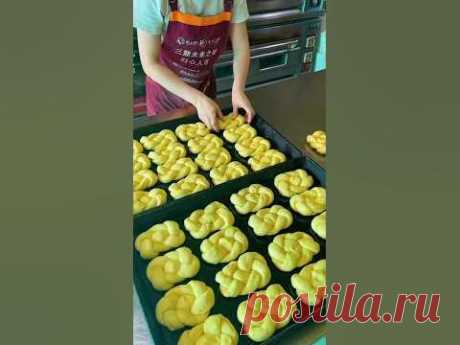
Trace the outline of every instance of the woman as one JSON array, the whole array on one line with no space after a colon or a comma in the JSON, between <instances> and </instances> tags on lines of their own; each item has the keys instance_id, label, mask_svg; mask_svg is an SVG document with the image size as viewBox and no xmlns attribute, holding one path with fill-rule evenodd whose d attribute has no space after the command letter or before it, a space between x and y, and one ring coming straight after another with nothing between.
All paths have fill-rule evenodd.
<instances>
[{"instance_id":1,"label":"woman","mask_svg":"<svg viewBox=\"0 0 460 345\"><path fill-rule=\"evenodd\" d=\"M151 116L192 105L196 108L199 117L209 128L217 130L217 117L222 116L220 108L214 100L216 96L216 86L212 68L226 47L229 36L233 47L234 59L233 67L234 79L232 91L233 112L237 112L238 108L244 109L247 121L251 121L255 111L245 93L245 85L248 73L250 56L246 21L249 17L246 0L134 0L134 25L137 29L140 58L146 77L147 114Z\"/></svg>"}]
</instances>

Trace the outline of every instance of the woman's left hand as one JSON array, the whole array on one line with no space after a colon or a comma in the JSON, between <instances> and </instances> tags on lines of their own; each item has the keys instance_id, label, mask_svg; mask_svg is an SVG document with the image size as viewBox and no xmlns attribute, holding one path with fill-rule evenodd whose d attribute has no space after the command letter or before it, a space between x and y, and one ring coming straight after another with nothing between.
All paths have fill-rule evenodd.
<instances>
[{"instance_id":1,"label":"woman's left hand","mask_svg":"<svg viewBox=\"0 0 460 345\"><path fill-rule=\"evenodd\" d=\"M249 124L252 121L255 114L254 108L253 108L251 103L245 93L244 90L233 90L232 93L232 100L233 112L234 114L238 113L238 109L240 108L244 109L246 118L246 120Z\"/></svg>"}]
</instances>

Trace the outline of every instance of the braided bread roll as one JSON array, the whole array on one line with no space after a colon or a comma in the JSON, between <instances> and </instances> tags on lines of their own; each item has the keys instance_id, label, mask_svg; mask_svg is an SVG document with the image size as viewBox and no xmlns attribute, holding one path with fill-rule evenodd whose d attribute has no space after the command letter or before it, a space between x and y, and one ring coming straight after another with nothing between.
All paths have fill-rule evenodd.
<instances>
[{"instance_id":1,"label":"braided bread roll","mask_svg":"<svg viewBox=\"0 0 460 345\"><path fill-rule=\"evenodd\" d=\"M232 143L238 142L238 141L246 139L256 137L257 133L256 129L247 124L238 127L234 127L226 129L223 133L224 138L228 141Z\"/></svg>"},{"instance_id":2,"label":"braided bread roll","mask_svg":"<svg viewBox=\"0 0 460 345\"><path fill-rule=\"evenodd\" d=\"M298 169L280 174L275 177L274 184L280 194L286 197L290 197L294 195L299 194L309 189L314 183L313 177L308 174L305 170L301 169Z\"/></svg>"},{"instance_id":3,"label":"braided bread roll","mask_svg":"<svg viewBox=\"0 0 460 345\"><path fill-rule=\"evenodd\" d=\"M141 137L140 142L146 150L150 150L161 151L171 143L173 142L177 142L177 138L172 130L164 129L157 133L149 134L151 135Z\"/></svg>"},{"instance_id":4,"label":"braided bread roll","mask_svg":"<svg viewBox=\"0 0 460 345\"><path fill-rule=\"evenodd\" d=\"M141 153L143 152L143 148L142 144L138 142L139 141L133 139L133 156L137 154L137 153Z\"/></svg>"},{"instance_id":5,"label":"braided bread roll","mask_svg":"<svg viewBox=\"0 0 460 345\"><path fill-rule=\"evenodd\" d=\"M200 268L200 261L191 251L188 247L181 247L173 251L166 253L165 255L156 257L148 264L146 273L148 278L156 290L168 290L176 284L185 280L186 279L194 277L198 272Z\"/></svg>"},{"instance_id":6,"label":"braided bread roll","mask_svg":"<svg viewBox=\"0 0 460 345\"><path fill-rule=\"evenodd\" d=\"M222 203L215 201L208 205L203 209L196 210L187 218L184 221L185 228L189 231L192 237L196 239L203 239L212 232L225 228L234 224L235 219L231 211Z\"/></svg>"},{"instance_id":7,"label":"braided bread roll","mask_svg":"<svg viewBox=\"0 0 460 345\"><path fill-rule=\"evenodd\" d=\"M233 226L229 226L221 230L220 230L201 243L200 248L203 260L211 264L227 263L237 258L241 254L245 252L248 248L248 239L241 230Z\"/></svg>"},{"instance_id":8,"label":"braided bread roll","mask_svg":"<svg viewBox=\"0 0 460 345\"><path fill-rule=\"evenodd\" d=\"M270 149L271 145L270 141L260 136L255 136L257 137L243 139L239 141L234 145L237 151L242 157L246 157L255 156L260 154Z\"/></svg>"},{"instance_id":9,"label":"braided bread roll","mask_svg":"<svg viewBox=\"0 0 460 345\"><path fill-rule=\"evenodd\" d=\"M145 170L150 168L151 164L151 162L147 156L145 154L141 153L138 153L133 156L133 172L135 173L141 170Z\"/></svg>"},{"instance_id":10,"label":"braided bread roll","mask_svg":"<svg viewBox=\"0 0 460 345\"><path fill-rule=\"evenodd\" d=\"M254 171L258 171L268 167L276 165L286 161L286 156L281 152L277 150L273 149L268 150L260 153L249 158L248 162Z\"/></svg>"},{"instance_id":11,"label":"braided bread roll","mask_svg":"<svg viewBox=\"0 0 460 345\"><path fill-rule=\"evenodd\" d=\"M307 294L308 300L309 305L315 305L316 299L317 289L322 287L326 287L326 260L323 259L316 262L308 265L303 268L298 274L293 274L291 277L291 285L295 288L298 295Z\"/></svg>"},{"instance_id":12,"label":"braided bread roll","mask_svg":"<svg viewBox=\"0 0 460 345\"><path fill-rule=\"evenodd\" d=\"M231 154L226 149L222 147L212 149L199 153L195 160L196 164L202 169L208 171L212 169L227 163L231 161Z\"/></svg>"},{"instance_id":13,"label":"braided bread roll","mask_svg":"<svg viewBox=\"0 0 460 345\"><path fill-rule=\"evenodd\" d=\"M190 151L195 154L201 153L201 152L219 148L223 146L223 140L214 134L206 134L208 135L202 137L200 136L194 138L188 141L187 145L188 145Z\"/></svg>"},{"instance_id":14,"label":"braided bread roll","mask_svg":"<svg viewBox=\"0 0 460 345\"><path fill-rule=\"evenodd\" d=\"M271 278L271 272L264 257L258 253L254 252L246 252L239 257L237 261L233 261L228 264L220 271L216 274L216 280L219 284L220 290L223 296L228 297L236 297L241 295L245 295L258 289L262 288L268 284Z\"/></svg>"},{"instance_id":15,"label":"braided bread roll","mask_svg":"<svg viewBox=\"0 0 460 345\"><path fill-rule=\"evenodd\" d=\"M156 317L160 324L167 327L171 332L187 326L194 326L204 322L209 315L211 309L215 303L215 298L213 290L204 283L200 281L193 280L186 284L177 286L168 291L158 302L155 309Z\"/></svg>"},{"instance_id":16,"label":"braided bread roll","mask_svg":"<svg viewBox=\"0 0 460 345\"><path fill-rule=\"evenodd\" d=\"M180 229L179 224L173 221L165 221L165 222L152 226L146 231L138 235L135 241L135 247L143 259L152 259L156 257L161 253L180 246L185 242L185 233Z\"/></svg>"},{"instance_id":17,"label":"braided bread roll","mask_svg":"<svg viewBox=\"0 0 460 345\"><path fill-rule=\"evenodd\" d=\"M320 250L319 244L308 234L301 232L297 232L293 233L289 233L276 236L272 242L268 247L268 252L275 266L282 271L289 272L310 262L314 255L318 254Z\"/></svg>"},{"instance_id":18,"label":"braided bread roll","mask_svg":"<svg viewBox=\"0 0 460 345\"><path fill-rule=\"evenodd\" d=\"M274 195L271 189L259 184L253 184L248 187L243 189L242 189L236 193L232 194L230 200L236 209L240 214L246 214L257 211L265 207L270 205L274 199Z\"/></svg>"},{"instance_id":19,"label":"braided bread roll","mask_svg":"<svg viewBox=\"0 0 460 345\"><path fill-rule=\"evenodd\" d=\"M262 342L268 339L278 330L288 325L292 317L297 308L294 304L291 308L291 312L287 318L281 322L277 322L272 319L268 311L266 315L261 321L252 321L251 326L248 333L248 337L252 340L258 342ZM281 295L287 295L293 300L280 284L273 284L268 286L266 290L261 290L256 293L267 295L269 303L269 312L271 309L274 301ZM248 302L247 300L239 304L237 311L237 317L239 322L243 324ZM290 300L284 297L279 305L279 315L285 315L289 308ZM262 304L259 299L256 299L253 311L253 315L260 315Z\"/></svg>"},{"instance_id":20,"label":"braided bread roll","mask_svg":"<svg viewBox=\"0 0 460 345\"><path fill-rule=\"evenodd\" d=\"M178 199L198 192L209 188L210 185L207 179L203 176L199 174L191 174L176 183L171 184L168 188L172 197L175 199Z\"/></svg>"},{"instance_id":21,"label":"braided bread roll","mask_svg":"<svg viewBox=\"0 0 460 345\"><path fill-rule=\"evenodd\" d=\"M178 345L237 345L239 338L237 331L229 320L220 314L210 316L202 323L189 330L183 332L179 340Z\"/></svg>"},{"instance_id":22,"label":"braided bread roll","mask_svg":"<svg viewBox=\"0 0 460 345\"><path fill-rule=\"evenodd\" d=\"M259 210L256 214L251 215L248 222L248 225L253 228L254 232L257 236L269 236L274 235L278 233L282 230L287 228L292 225L293 221L293 217L291 212L285 208L279 205L273 205L272 207Z\"/></svg>"},{"instance_id":23,"label":"braided bread roll","mask_svg":"<svg viewBox=\"0 0 460 345\"><path fill-rule=\"evenodd\" d=\"M233 161L227 164L224 164L212 169L210 172L210 176L212 179L214 184L217 185L243 176L248 174L248 169L241 163L237 161Z\"/></svg>"},{"instance_id":24,"label":"braided bread roll","mask_svg":"<svg viewBox=\"0 0 460 345\"><path fill-rule=\"evenodd\" d=\"M198 168L191 158L187 157L179 159L175 161L169 161L168 164L164 164L157 167L157 171L159 179L162 183L169 183L173 181L179 180L189 175L197 172Z\"/></svg>"},{"instance_id":25,"label":"braided bread roll","mask_svg":"<svg viewBox=\"0 0 460 345\"><path fill-rule=\"evenodd\" d=\"M292 196L290 199L290 207L295 211L304 216L309 216L318 214L322 212L326 209L326 190L322 187L315 187L300 194Z\"/></svg>"},{"instance_id":26,"label":"braided bread roll","mask_svg":"<svg viewBox=\"0 0 460 345\"><path fill-rule=\"evenodd\" d=\"M185 148L181 143L177 142L172 142L162 149L163 150L149 152L148 156L156 165L171 164L175 161L186 156L187 152Z\"/></svg>"},{"instance_id":27,"label":"braided bread roll","mask_svg":"<svg viewBox=\"0 0 460 345\"><path fill-rule=\"evenodd\" d=\"M146 210L154 208L162 205L166 203L167 199L167 194L163 189L155 188L149 191L137 191L133 192L133 214L137 214Z\"/></svg>"},{"instance_id":28,"label":"braided bread roll","mask_svg":"<svg viewBox=\"0 0 460 345\"><path fill-rule=\"evenodd\" d=\"M146 189L152 187L157 183L158 179L157 175L152 171L150 170L144 169L146 170L141 170L133 174L133 187L134 191L137 191Z\"/></svg>"},{"instance_id":29,"label":"braided bread roll","mask_svg":"<svg viewBox=\"0 0 460 345\"><path fill-rule=\"evenodd\" d=\"M313 230L317 235L323 239L326 239L326 211L324 211L324 212L314 217L311 223L311 226Z\"/></svg>"},{"instance_id":30,"label":"braided bread roll","mask_svg":"<svg viewBox=\"0 0 460 345\"><path fill-rule=\"evenodd\" d=\"M317 131L316 131L312 134L307 136L306 140L309 145L321 155L325 155L326 153L326 133L323 131L319 130Z\"/></svg>"},{"instance_id":31,"label":"braided bread roll","mask_svg":"<svg viewBox=\"0 0 460 345\"><path fill-rule=\"evenodd\" d=\"M177 127L175 131L176 134L179 139L183 141L187 141L191 139L195 138L199 136L204 136L208 134L209 134L209 130L202 122L198 122L196 123L188 124L184 124Z\"/></svg>"},{"instance_id":32,"label":"braided bread roll","mask_svg":"<svg viewBox=\"0 0 460 345\"><path fill-rule=\"evenodd\" d=\"M243 116L232 112L225 116L218 118L218 126L220 130L224 130L226 129L238 127L244 124L245 120Z\"/></svg>"}]
</instances>

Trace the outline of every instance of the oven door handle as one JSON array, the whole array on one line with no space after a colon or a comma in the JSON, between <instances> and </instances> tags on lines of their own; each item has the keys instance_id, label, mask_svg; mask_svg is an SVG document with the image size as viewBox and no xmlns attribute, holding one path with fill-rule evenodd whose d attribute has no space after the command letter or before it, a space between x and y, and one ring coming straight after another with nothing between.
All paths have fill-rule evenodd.
<instances>
[{"instance_id":1,"label":"oven door handle","mask_svg":"<svg viewBox=\"0 0 460 345\"><path fill-rule=\"evenodd\" d=\"M262 22L275 20L281 19L287 17L297 17L302 15L302 11L299 9L291 9L287 10L272 12L256 14L250 16L249 21L250 24L254 24Z\"/></svg>"}]
</instances>

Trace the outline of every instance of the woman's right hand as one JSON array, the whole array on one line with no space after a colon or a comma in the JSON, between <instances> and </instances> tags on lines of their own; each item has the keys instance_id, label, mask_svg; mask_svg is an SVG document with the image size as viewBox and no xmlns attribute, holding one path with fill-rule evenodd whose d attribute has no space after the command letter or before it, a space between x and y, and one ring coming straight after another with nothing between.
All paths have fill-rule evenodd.
<instances>
[{"instance_id":1,"label":"woman's right hand","mask_svg":"<svg viewBox=\"0 0 460 345\"><path fill-rule=\"evenodd\" d=\"M218 118L223 116L223 115L219 106L215 101L208 97L204 94L200 94L196 99L193 105L194 105L197 110L198 116L200 119L208 128L217 132L219 130L218 123Z\"/></svg>"}]
</instances>

